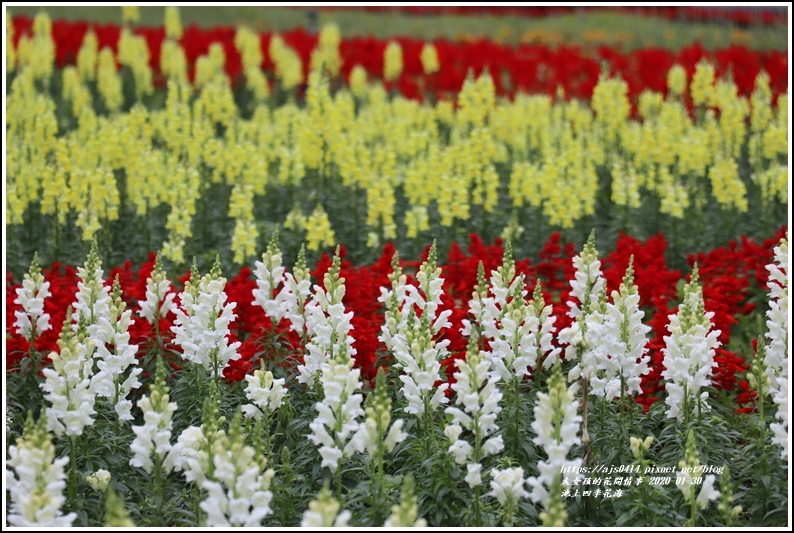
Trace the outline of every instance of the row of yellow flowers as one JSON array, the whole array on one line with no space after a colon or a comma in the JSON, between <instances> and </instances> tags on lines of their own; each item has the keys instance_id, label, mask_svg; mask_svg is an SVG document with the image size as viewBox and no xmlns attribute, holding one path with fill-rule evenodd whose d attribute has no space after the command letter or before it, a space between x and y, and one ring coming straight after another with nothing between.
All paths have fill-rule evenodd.
<instances>
[{"instance_id":1,"label":"row of yellow flowers","mask_svg":"<svg viewBox=\"0 0 794 533\"><path fill-rule=\"evenodd\" d=\"M289 103L271 109L264 79L246 76L256 106L250 118L242 117L224 69L223 49L216 45L197 64L195 85L188 84L182 52L172 39L164 44L163 69L169 76L165 108L152 110L139 103L125 112L122 77L109 50L98 51L88 34L75 66L63 70L61 94L53 91L52 50L41 22L33 39L20 48L7 102L7 224L22 224L24 213L35 206L62 222L73 212L84 239L91 239L105 221L117 220L122 197L142 216L161 204L171 206L162 254L182 264L184 243L192 236L191 224L197 201L209 183L223 183L232 188L228 214L236 221L231 246L239 264L255 255L258 232L253 213L255 203L273 189L289 187L307 194L306 176L312 174L331 186L365 193L370 244L397 237L397 193L404 195L409 205L402 213L408 239L428 230L434 209L443 227L467 220L474 205L489 213L498 208L502 188L515 209L529 205L542 211L551 226L566 228L595 211L599 167L609 174L614 205L638 208L649 194L657 196L663 214L682 219L688 209L701 207L711 195L724 209L747 211L748 185L759 188L765 202L786 202L788 179L787 94L773 104L767 75L759 75L752 98L742 98L729 78L716 80L713 66L700 63L689 88L697 116L691 117L682 101L687 75L677 66L668 73L668 96L646 91L639 100L639 118L632 118L625 81L602 76L590 103L521 94L513 101L497 100L492 79L486 74L466 82L454 106L450 101L424 105L388 94L382 86L354 82L349 90L331 91L326 76L333 73L338 42L331 33L321 38L303 105ZM120 42L118 58L131 71L137 100L153 92L145 43L129 35ZM309 216L298 208L279 224L305 229L310 250L334 243L333 225L320 202ZM261 62L261 52L243 30L238 40L246 73ZM282 85L289 88L290 49L273 54ZM66 102L77 127L61 132L56 111L59 99ZM747 143L752 180L742 179L738 168ZM115 170L126 174L126 189L120 192Z\"/></svg>"}]
</instances>

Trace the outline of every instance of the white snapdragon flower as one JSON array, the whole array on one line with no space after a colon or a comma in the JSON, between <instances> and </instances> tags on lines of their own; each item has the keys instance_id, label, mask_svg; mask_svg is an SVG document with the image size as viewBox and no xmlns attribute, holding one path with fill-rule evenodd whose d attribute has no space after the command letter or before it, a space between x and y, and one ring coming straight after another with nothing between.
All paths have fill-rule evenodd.
<instances>
[{"instance_id":1,"label":"white snapdragon flower","mask_svg":"<svg viewBox=\"0 0 794 533\"><path fill-rule=\"evenodd\" d=\"M551 305L545 305L539 280L533 293L533 298L528 307L529 315L526 320L530 325L530 332L534 346L531 352L537 362L542 361L541 366L548 371L559 358L561 349L553 345L556 317L552 315L553 309Z\"/></svg>"},{"instance_id":2,"label":"white snapdragon flower","mask_svg":"<svg viewBox=\"0 0 794 533\"><path fill-rule=\"evenodd\" d=\"M402 431L403 419L398 419L391 425L391 400L388 395L385 379L385 375L382 370L377 371L376 386L374 393L369 396L368 404L365 410L366 417L353 438L356 450L361 452L365 451L381 465L384 453L391 453L397 444L407 438L407 434Z\"/></svg>"},{"instance_id":3,"label":"white snapdragon flower","mask_svg":"<svg viewBox=\"0 0 794 533\"><path fill-rule=\"evenodd\" d=\"M503 265L491 273L490 284L491 296L481 299L482 309L480 327L483 336L490 340L490 349L484 353L504 381L517 381L530 374L536 363L535 343L530 331L531 324L527 320L528 310L526 300L525 279L523 274L516 276L515 263L512 258L512 248L508 240L505 247ZM474 312L477 307L475 301ZM507 299L512 296L511 302Z\"/></svg>"},{"instance_id":4,"label":"white snapdragon flower","mask_svg":"<svg viewBox=\"0 0 794 533\"><path fill-rule=\"evenodd\" d=\"M529 493L524 489L524 472L521 467L500 469L494 468L489 472L492 479L490 483L491 490L487 495L495 497L502 508L502 524L506 526L512 526L514 517L518 509L518 505L521 499L529 497Z\"/></svg>"},{"instance_id":5,"label":"white snapdragon flower","mask_svg":"<svg viewBox=\"0 0 794 533\"><path fill-rule=\"evenodd\" d=\"M771 275L768 284L770 292L766 324L768 330L766 334L768 341L765 354L766 372L769 379L769 391L774 403L778 406L776 416L779 421L769 425L773 433L772 442L781 446L781 457L788 462L788 428L789 386L788 371L789 355L788 351L789 323L788 263L789 259L787 237L774 249L775 254L774 263L765 266Z\"/></svg>"},{"instance_id":6,"label":"white snapdragon flower","mask_svg":"<svg viewBox=\"0 0 794 533\"><path fill-rule=\"evenodd\" d=\"M626 394L641 394L641 376L649 373L647 349L647 334L652 329L643 323L644 312L639 308L640 298L636 287L633 282L633 256L632 256L619 291L612 291L612 301L606 304L603 321L595 330L600 340L595 350L596 358L598 362L597 371L591 378L592 394L608 399L619 398Z\"/></svg>"},{"instance_id":7,"label":"white snapdragon flower","mask_svg":"<svg viewBox=\"0 0 794 533\"><path fill-rule=\"evenodd\" d=\"M284 314L290 321L291 329L300 335L303 340L306 336L306 304L311 296L311 286L310 274L305 262L305 250L302 245L293 273L285 272L283 286L276 299L283 309Z\"/></svg>"},{"instance_id":8,"label":"white snapdragon flower","mask_svg":"<svg viewBox=\"0 0 794 533\"><path fill-rule=\"evenodd\" d=\"M103 281L102 263L98 255L97 243L94 241L89 252L86 263L82 267L78 267L78 290L73 308L72 318L73 322L72 327L73 331L77 331L78 327L84 325L87 329L91 339L95 340L97 345L109 341L107 328L99 324L101 318L109 316L111 303L110 288Z\"/></svg>"},{"instance_id":9,"label":"white snapdragon flower","mask_svg":"<svg viewBox=\"0 0 794 533\"><path fill-rule=\"evenodd\" d=\"M261 369L255 371L253 375L246 375L245 379L247 383L246 392L246 397L252 403L242 406L242 412L248 417L253 417L258 420L264 414L268 415L280 408L287 393L287 389L284 386L285 382L285 378L274 379L271 371L265 371L263 360Z\"/></svg>"},{"instance_id":10,"label":"white snapdragon flower","mask_svg":"<svg viewBox=\"0 0 794 533\"><path fill-rule=\"evenodd\" d=\"M165 466L165 473L170 472L174 465L170 463L165 465L165 459L172 449L171 441L172 417L177 408L176 402L170 402L169 391L165 381L165 370L162 360L158 358L155 383L151 387L151 395L138 401L138 406L143 413L144 424L140 426L133 426L132 429L136 436L130 447L134 455L130 462L132 466L143 468L146 472L151 473L153 464L152 457L161 464Z\"/></svg>"},{"instance_id":11,"label":"white snapdragon flower","mask_svg":"<svg viewBox=\"0 0 794 533\"><path fill-rule=\"evenodd\" d=\"M104 341L97 344L97 350L94 356L99 372L92 377L92 384L98 396L110 399L120 420L132 420L131 410L132 402L126 397L132 389L141 387L138 377L142 372L142 368L136 366L125 376L127 369L139 363L136 356L138 346L129 344L130 336L128 329L132 321L130 310L125 310L126 305L121 298L121 291L117 276L114 280L112 300L108 315L99 317L95 331L98 338Z\"/></svg>"},{"instance_id":12,"label":"white snapdragon flower","mask_svg":"<svg viewBox=\"0 0 794 533\"><path fill-rule=\"evenodd\" d=\"M36 425L30 417L26 423L22 437L16 439L16 445L9 446L6 464L6 484L11 503L7 519L10 526L43 528L58 527L70 527L76 518L76 513L62 514L61 507L65 501L63 494L66 484L66 475L63 468L69 463L69 456L55 459L55 448L52 442L52 437L46 428L47 423L42 417Z\"/></svg>"},{"instance_id":13,"label":"white snapdragon flower","mask_svg":"<svg viewBox=\"0 0 794 533\"><path fill-rule=\"evenodd\" d=\"M516 276L515 262L512 258L512 246L508 240L505 247L502 266L491 272L490 283L490 295L481 299L482 312L480 322L483 337L487 339L494 339L499 337L500 322L508 311L508 297L513 296L514 303L517 295L522 303L526 294L524 288L524 275ZM478 306L475 304L472 310L475 317ZM517 301L514 307L518 310Z\"/></svg>"},{"instance_id":14,"label":"white snapdragon flower","mask_svg":"<svg viewBox=\"0 0 794 533\"><path fill-rule=\"evenodd\" d=\"M96 491L100 492L104 492L108 487L111 477L110 472L104 469L100 469L90 475L86 476L86 481L91 488Z\"/></svg>"},{"instance_id":15,"label":"white snapdragon flower","mask_svg":"<svg viewBox=\"0 0 794 533\"><path fill-rule=\"evenodd\" d=\"M552 345L555 318L551 314L552 308L544 304L539 284L536 284L532 302L525 302L523 298L525 291L520 290L521 285L516 285L512 301L508 304L499 321L499 327L490 343L491 350L487 353L503 380L510 381L519 380L537 370L539 361L543 360L543 368L549 368L559 357L560 349Z\"/></svg>"},{"instance_id":16,"label":"white snapdragon flower","mask_svg":"<svg viewBox=\"0 0 794 533\"><path fill-rule=\"evenodd\" d=\"M319 414L310 425L312 432L308 437L314 444L320 447L319 451L322 458L322 467L326 466L333 471L340 467L340 460L352 456L359 441L352 438L360 428L359 418L366 413L361 407L363 396L355 391L361 390L360 370L352 368L354 362L350 359L343 361L336 358L324 363L321 372L321 382L324 395L322 402L316 404L315 408Z\"/></svg>"},{"instance_id":17,"label":"white snapdragon flower","mask_svg":"<svg viewBox=\"0 0 794 533\"><path fill-rule=\"evenodd\" d=\"M537 435L533 441L545 450L548 460L538 462L539 475L525 480L532 490L529 496L535 503L541 503L545 510L541 515L541 519L544 524L563 524L567 515L560 499L563 470L577 472L582 460L578 459L568 460L567 456L572 447L582 442L578 434L582 418L578 413L579 400L575 400L578 382L567 387L559 365L555 365L554 370L548 382L549 393L538 393L538 400L534 411L535 419L532 424L532 429Z\"/></svg>"},{"instance_id":18,"label":"white snapdragon flower","mask_svg":"<svg viewBox=\"0 0 794 533\"><path fill-rule=\"evenodd\" d=\"M640 461L644 456L647 451L649 451L652 444L654 440L653 436L647 436L644 440L631 436L630 439L630 450L634 458Z\"/></svg>"},{"instance_id":19,"label":"white snapdragon flower","mask_svg":"<svg viewBox=\"0 0 794 533\"><path fill-rule=\"evenodd\" d=\"M324 277L324 287L315 286L312 299L305 308L306 318L306 329L309 336L303 363L297 367L299 371L298 381L313 388L317 376L326 362L337 357L350 358L357 352L353 346L354 339L350 334L352 330L351 320L354 312L345 313L345 308L342 301L345 293L344 278L339 277L340 267L339 248L338 247L331 267Z\"/></svg>"},{"instance_id":20,"label":"white snapdragon flower","mask_svg":"<svg viewBox=\"0 0 794 533\"><path fill-rule=\"evenodd\" d=\"M504 381L520 380L536 370L538 363L542 358L547 369L556 358L561 350L552 345L555 317L551 316L551 307L544 304L538 283L531 302L526 302L525 278L523 274L517 275L510 241L506 241L503 263L497 270L491 272L490 283L490 296L488 296L481 262L478 271L478 280L469 303L469 309L482 336L489 340L486 356ZM462 333L468 337L472 334L473 325L465 319Z\"/></svg>"},{"instance_id":21,"label":"white snapdragon flower","mask_svg":"<svg viewBox=\"0 0 794 533\"><path fill-rule=\"evenodd\" d=\"M284 292L280 292L274 297L274 293L285 281L285 269L282 265L282 256L278 246L278 232L275 231L265 253L263 253L261 261L255 261L255 275L257 279L257 288L253 290L253 304L263 308L266 315L272 320L273 324L277 324L286 317L290 309L283 305Z\"/></svg>"},{"instance_id":22,"label":"white snapdragon flower","mask_svg":"<svg viewBox=\"0 0 794 533\"><path fill-rule=\"evenodd\" d=\"M494 468L490 471L492 480L490 484L492 490L488 494L495 497L500 505L506 505L509 499L516 503L521 499L529 497L529 493L525 490L523 486L525 482L523 467L500 469Z\"/></svg>"},{"instance_id":23,"label":"white snapdragon flower","mask_svg":"<svg viewBox=\"0 0 794 533\"><path fill-rule=\"evenodd\" d=\"M186 283L185 289L180 295L181 306L175 310L176 317L175 324L171 329L175 335L174 341L182 348L184 359L203 366L217 377L223 377L223 371L230 361L239 359L240 355L237 351L240 341L229 344L229 324L237 317L233 312L236 302L227 303L227 296L224 291L226 279L221 276L220 261L217 257L210 273L202 277L197 283L198 273L194 263L190 282Z\"/></svg>"},{"instance_id":24,"label":"white snapdragon flower","mask_svg":"<svg viewBox=\"0 0 794 533\"><path fill-rule=\"evenodd\" d=\"M416 279L419 286L406 285L407 294L405 298L405 305L412 305L421 311L421 315L431 324L432 335L436 335L443 329L450 327L448 319L452 312L451 310L444 311L439 314L438 309L441 304L441 297L443 293L444 278L441 277L441 268L436 265L436 242L434 241L429 251L427 260L422 264L416 275Z\"/></svg>"},{"instance_id":25,"label":"white snapdragon flower","mask_svg":"<svg viewBox=\"0 0 794 533\"><path fill-rule=\"evenodd\" d=\"M147 280L146 299L140 303L140 309L138 314L159 329L159 319L167 316L168 312L174 312L176 305L174 302L175 294L172 290L171 283L161 266L160 255L157 254L153 271Z\"/></svg>"},{"instance_id":26,"label":"white snapdragon flower","mask_svg":"<svg viewBox=\"0 0 794 533\"><path fill-rule=\"evenodd\" d=\"M719 496L721 492L714 488L715 476L711 474L707 475L702 483L702 487L696 500L701 509L705 509L710 501L716 500Z\"/></svg>"},{"instance_id":27,"label":"white snapdragon flower","mask_svg":"<svg viewBox=\"0 0 794 533\"><path fill-rule=\"evenodd\" d=\"M207 525L211 527L261 527L263 519L273 512L269 505L272 499L272 493L269 489L274 473L274 469L266 469L267 459L261 455L257 456L255 449L251 446L245 444L245 434L242 428L242 418L239 412L230 426L228 437L222 434L212 444L213 480L206 479L200 484L207 492L207 498L199 504L207 514Z\"/></svg>"},{"instance_id":28,"label":"white snapdragon flower","mask_svg":"<svg viewBox=\"0 0 794 533\"><path fill-rule=\"evenodd\" d=\"M408 296L406 276L399 265L399 257L396 251L392 260L392 273L388 276L392 286L389 290L381 286L378 301L382 303L386 310L384 323L381 327L381 333L378 338L390 352L394 352L394 337L401 331L405 330L409 306L404 304Z\"/></svg>"},{"instance_id":29,"label":"white snapdragon flower","mask_svg":"<svg viewBox=\"0 0 794 533\"><path fill-rule=\"evenodd\" d=\"M676 476L676 485L690 503L696 503L700 509L705 509L710 501L716 500L721 493L714 488L715 476L710 474L701 480L702 476L702 470L695 442L694 431L690 429L688 435L685 447L685 456L679 463L680 470ZM694 526L696 521L696 514L693 508L693 514L690 518L689 526ZM700 487L699 493L696 487Z\"/></svg>"},{"instance_id":30,"label":"white snapdragon flower","mask_svg":"<svg viewBox=\"0 0 794 533\"><path fill-rule=\"evenodd\" d=\"M449 386L445 383L435 386L441 379L441 361L448 357L449 340L437 341L433 339L441 330L449 327L448 318L452 311L446 311L436 314L441 301L443 282L440 268L436 266L436 247L434 242L429 252L427 260L422 264L417 275L419 289L411 285L405 286L405 298L400 312L407 318L397 324L396 332L391 339L393 355L404 373L399 377L403 384L402 391L409 405L404 410L421 418L426 411L434 411L440 405L449 403L445 393Z\"/></svg>"},{"instance_id":31,"label":"white snapdragon flower","mask_svg":"<svg viewBox=\"0 0 794 533\"><path fill-rule=\"evenodd\" d=\"M201 428L196 426L189 426L179 436L166 457L164 464L167 471L174 470L183 472L186 481L201 484L205 478L205 473L209 468L209 459L206 450L207 440Z\"/></svg>"},{"instance_id":32,"label":"white snapdragon flower","mask_svg":"<svg viewBox=\"0 0 794 533\"><path fill-rule=\"evenodd\" d=\"M476 333L470 339L466 358L457 361L458 371L454 375L456 382L451 386L456 392L455 404L464 407L446 407L445 412L453 417L453 421L444 431L451 443L448 451L455 457L456 463L466 464L467 472L465 479L471 488L482 484L480 461L487 456L496 454L504 448L501 435L493 435L498 429L496 418L501 409L499 405L502 395L497 386L501 378L491 367L490 361L484 357L485 353L477 349L478 339ZM474 446L460 438L464 430L472 434Z\"/></svg>"},{"instance_id":33,"label":"white snapdragon flower","mask_svg":"<svg viewBox=\"0 0 794 533\"><path fill-rule=\"evenodd\" d=\"M485 278L484 266L481 260L478 264L477 283L472 292L472 296L468 304L469 314L474 318L473 322L468 319L463 319L462 322L461 334L466 337L471 337L475 328L478 335L482 336L482 325L485 319L485 308L488 291L488 284Z\"/></svg>"},{"instance_id":34,"label":"white snapdragon flower","mask_svg":"<svg viewBox=\"0 0 794 533\"><path fill-rule=\"evenodd\" d=\"M441 380L441 361L448 356L449 340L435 342L432 338L430 322L424 317L418 319L411 308L404 330L394 337L394 358L405 372L398 377L403 384L402 391L408 404L404 411L421 418L427 410L431 412L449 401L445 394L450 384L435 385Z\"/></svg>"},{"instance_id":35,"label":"white snapdragon flower","mask_svg":"<svg viewBox=\"0 0 794 533\"><path fill-rule=\"evenodd\" d=\"M191 426L185 429L180 435L165 458L164 465L166 471L174 470L183 472L186 481L193 482L200 488L205 480L218 481L214 474L215 464L213 456L214 445L217 440L225 438L225 433L220 427L225 421L225 416L219 416L219 403L217 386L215 381L210 381L209 394L205 397L202 412L202 427Z\"/></svg>"},{"instance_id":36,"label":"white snapdragon flower","mask_svg":"<svg viewBox=\"0 0 794 533\"><path fill-rule=\"evenodd\" d=\"M360 370L354 367L353 354L350 320L352 313L345 314L342 299L345 291L344 278L339 278L340 266L339 248L338 246L331 267L324 277L325 290L315 286L315 296L309 307L308 331L311 337L304 365L298 366L301 373L298 380L311 384L315 381L316 367L319 372L323 395L323 400L315 405L318 415L310 425L312 433L308 438L319 447L323 467L327 466L333 471L340 467L340 461L353 455L359 440L352 438L360 429L359 417L365 414L362 408L363 395L356 391L361 391Z\"/></svg>"},{"instance_id":37,"label":"white snapdragon flower","mask_svg":"<svg viewBox=\"0 0 794 533\"><path fill-rule=\"evenodd\" d=\"M711 319L715 313L705 312L702 293L698 283L697 265L695 265L690 282L685 287L684 299L679 306L677 314L671 315L668 330L672 334L664 337L665 344L662 376L667 380L665 387L668 394L665 401L669 407L666 417L683 419L687 408L690 412L697 412L698 406L702 409L707 409L708 392L699 390L711 383L712 368L718 365L714 360L715 351L720 345L718 338L720 330L712 330Z\"/></svg>"},{"instance_id":38,"label":"white snapdragon flower","mask_svg":"<svg viewBox=\"0 0 794 533\"><path fill-rule=\"evenodd\" d=\"M601 307L606 288L605 280L601 271L601 264L595 244L595 236L592 232L581 253L573 258L573 264L576 269L575 278L570 282L572 290L570 295L577 300L568 302L569 309L568 316L574 319L572 325L561 330L559 334L559 342L565 346L565 359L577 361L568 376L569 381L575 381L581 377L589 381L596 372L598 363L595 352L597 337L592 330L597 329L602 322Z\"/></svg>"},{"instance_id":39,"label":"white snapdragon flower","mask_svg":"<svg viewBox=\"0 0 794 533\"><path fill-rule=\"evenodd\" d=\"M316 499L309 502L309 509L304 512L300 526L317 528L324 527L347 527L350 519L352 515L350 511L340 511L341 507L339 503L332 495L326 484Z\"/></svg>"},{"instance_id":40,"label":"white snapdragon flower","mask_svg":"<svg viewBox=\"0 0 794 533\"><path fill-rule=\"evenodd\" d=\"M15 311L16 321L14 325L17 329L17 333L33 343L38 335L51 328L49 323L50 315L44 312L44 302L51 294L49 290L50 282L45 280L41 272L37 252L30 266L29 272L24 277L21 287L16 289L17 298L13 302L22 306L22 310Z\"/></svg>"},{"instance_id":41,"label":"white snapdragon flower","mask_svg":"<svg viewBox=\"0 0 794 533\"><path fill-rule=\"evenodd\" d=\"M78 436L82 434L85 427L93 424L94 407L96 398L96 393L92 385L92 375L94 343L83 328L74 333L69 327L67 316L58 344L61 352L53 352L49 355L53 365L42 370L45 380L40 386L50 406L46 408L47 428L57 435Z\"/></svg>"}]
</instances>

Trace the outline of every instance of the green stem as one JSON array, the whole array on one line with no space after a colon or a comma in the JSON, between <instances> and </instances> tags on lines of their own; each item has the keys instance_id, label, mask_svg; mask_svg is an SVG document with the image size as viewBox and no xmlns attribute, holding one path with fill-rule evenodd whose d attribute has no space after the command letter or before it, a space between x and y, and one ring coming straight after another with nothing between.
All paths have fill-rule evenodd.
<instances>
[{"instance_id":1,"label":"green stem","mask_svg":"<svg viewBox=\"0 0 794 533\"><path fill-rule=\"evenodd\" d=\"M688 392L687 385L685 382L683 386L684 392L683 396L684 402L684 428L689 428L689 409Z\"/></svg>"},{"instance_id":2,"label":"green stem","mask_svg":"<svg viewBox=\"0 0 794 533\"><path fill-rule=\"evenodd\" d=\"M759 478L766 474L766 427L764 409L764 394L762 382L763 376L756 376L756 380L759 384L758 388L759 406L759 421L760 427L758 448L759 452ZM766 505L767 499L763 498L763 510L766 514L767 507Z\"/></svg>"},{"instance_id":3,"label":"green stem","mask_svg":"<svg viewBox=\"0 0 794 533\"><path fill-rule=\"evenodd\" d=\"M481 464L482 455L481 448L481 444L482 436L481 436L479 423L480 413L478 412L473 415L473 422L472 426L475 434L475 442L473 458L476 464ZM474 511L475 515L474 520L474 527L482 527L480 503L480 485L475 486L474 505Z\"/></svg>"},{"instance_id":4,"label":"green stem","mask_svg":"<svg viewBox=\"0 0 794 533\"><path fill-rule=\"evenodd\" d=\"M583 415L583 423L582 442L584 447L582 465L584 468L589 464L590 454L590 439L588 429L588 388L589 380L586 378L582 378L582 385L583 395L582 399Z\"/></svg>"},{"instance_id":5,"label":"green stem","mask_svg":"<svg viewBox=\"0 0 794 533\"><path fill-rule=\"evenodd\" d=\"M342 500L342 469L341 464L338 465L335 473L336 483L336 491L337 493L336 498L341 506Z\"/></svg>"},{"instance_id":6,"label":"green stem","mask_svg":"<svg viewBox=\"0 0 794 533\"><path fill-rule=\"evenodd\" d=\"M160 300L157 304L155 307L154 316L154 323L155 337L157 344L158 350L158 354L162 345L159 325L160 318ZM147 245L147 250L149 249Z\"/></svg>"},{"instance_id":7,"label":"green stem","mask_svg":"<svg viewBox=\"0 0 794 533\"><path fill-rule=\"evenodd\" d=\"M374 507L377 511L377 523L381 523L384 519L380 511L388 507L383 504L383 484L384 470L383 466L384 448L384 441L385 435L380 431L375 457L373 458L376 464L375 486L372 494L375 496Z\"/></svg>"},{"instance_id":8,"label":"green stem","mask_svg":"<svg viewBox=\"0 0 794 533\"><path fill-rule=\"evenodd\" d=\"M620 413L618 416L618 422L620 422L620 437L621 441L625 442L624 437L625 433L624 420L624 415L626 411L626 396L625 392L626 384L625 380L623 377L623 373L621 370L620 375ZM604 398L604 403L606 403L606 398Z\"/></svg>"},{"instance_id":9,"label":"green stem","mask_svg":"<svg viewBox=\"0 0 794 533\"><path fill-rule=\"evenodd\" d=\"M426 441L429 447L428 451L429 455L427 456L432 456L432 452L434 452L436 447L435 434L430 412L430 399L426 394L423 399L424 405L424 411L423 415L425 428L425 432L427 437Z\"/></svg>"},{"instance_id":10,"label":"green stem","mask_svg":"<svg viewBox=\"0 0 794 533\"><path fill-rule=\"evenodd\" d=\"M519 436L520 428L519 419L520 397L520 378L516 377L514 379L513 417L512 440L513 438L512 447L512 454L515 458L517 456L518 448L520 441L520 434Z\"/></svg>"},{"instance_id":11,"label":"green stem","mask_svg":"<svg viewBox=\"0 0 794 533\"><path fill-rule=\"evenodd\" d=\"M37 330L37 320L32 320L32 327L29 350L29 357L31 362L31 366L30 370L34 376L38 374L38 360L37 353L35 347L36 336Z\"/></svg>"},{"instance_id":12,"label":"green stem","mask_svg":"<svg viewBox=\"0 0 794 533\"><path fill-rule=\"evenodd\" d=\"M155 453L154 469L156 504L156 516L159 517L163 516L162 507L165 496L164 491L162 465L162 458L159 454Z\"/></svg>"},{"instance_id":13,"label":"green stem","mask_svg":"<svg viewBox=\"0 0 794 533\"><path fill-rule=\"evenodd\" d=\"M76 443L77 436L72 435L70 441L70 475L68 491L69 498L72 504L76 501L77 495L76 493L77 489L77 462L76 458L77 454L77 441Z\"/></svg>"},{"instance_id":14,"label":"green stem","mask_svg":"<svg viewBox=\"0 0 794 533\"><path fill-rule=\"evenodd\" d=\"M475 486L474 505L475 512L474 527L481 527L482 525L480 509L480 485Z\"/></svg>"},{"instance_id":15,"label":"green stem","mask_svg":"<svg viewBox=\"0 0 794 533\"><path fill-rule=\"evenodd\" d=\"M201 526L202 522L201 518L202 512L200 506L201 490L196 489L189 491L192 493L193 513L197 521L196 526Z\"/></svg>"},{"instance_id":16,"label":"green stem","mask_svg":"<svg viewBox=\"0 0 794 533\"><path fill-rule=\"evenodd\" d=\"M702 425L702 418L701 399L699 396L695 399L697 400L698 418L698 425Z\"/></svg>"},{"instance_id":17,"label":"green stem","mask_svg":"<svg viewBox=\"0 0 794 533\"><path fill-rule=\"evenodd\" d=\"M269 463L271 463L271 446L270 427L271 423L270 416L270 408L266 406L264 415L265 419L264 424L265 442L265 453Z\"/></svg>"}]
</instances>

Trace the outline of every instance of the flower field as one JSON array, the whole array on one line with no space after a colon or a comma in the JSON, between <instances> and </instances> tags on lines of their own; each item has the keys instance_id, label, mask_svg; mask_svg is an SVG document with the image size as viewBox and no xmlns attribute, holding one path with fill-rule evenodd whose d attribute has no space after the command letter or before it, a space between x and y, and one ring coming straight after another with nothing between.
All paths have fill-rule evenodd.
<instances>
[{"instance_id":1,"label":"flower field","mask_svg":"<svg viewBox=\"0 0 794 533\"><path fill-rule=\"evenodd\" d=\"M137 10L124 7L121 24L52 21L45 15L7 17L5 288L6 524L12 526L664 526L788 526L788 324L789 124L787 51L687 46L678 50L557 47L403 38L345 37L331 24L316 32L260 33L243 27L183 28L179 10L167 7L162 28L136 26Z\"/></svg>"}]
</instances>

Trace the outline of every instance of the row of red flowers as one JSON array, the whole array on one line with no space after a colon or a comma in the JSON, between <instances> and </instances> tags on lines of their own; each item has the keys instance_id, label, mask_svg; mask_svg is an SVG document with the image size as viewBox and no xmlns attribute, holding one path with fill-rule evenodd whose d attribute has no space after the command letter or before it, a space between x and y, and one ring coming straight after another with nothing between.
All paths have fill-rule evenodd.
<instances>
[{"instance_id":1,"label":"row of red flowers","mask_svg":"<svg viewBox=\"0 0 794 533\"><path fill-rule=\"evenodd\" d=\"M393 87L409 98L422 100L429 92L440 98L457 95L470 69L477 76L486 68L490 72L499 95L513 96L518 92L555 95L560 87L568 98L590 99L604 64L612 76L622 76L628 84L629 97L634 100L644 89L666 93L666 76L671 66L678 64L686 68L690 81L699 60L706 59L712 62L720 76L730 73L741 95L752 93L756 76L763 69L769 74L774 97L788 89L788 63L786 51L753 51L741 46L708 51L697 43L675 52L657 48L642 49L624 53L605 46L592 50L564 46L557 48L526 44L514 46L482 40L470 42L433 41L440 61L440 71L430 76L424 74L420 56L424 41L406 37L396 37L403 50L403 71ZM242 79L241 55L234 45L236 29L227 25L206 29L193 25L186 28L180 41L192 76L197 58L208 53L211 44L220 42L226 54L226 71L235 83ZM60 68L74 63L86 33L91 28L96 33L100 48L109 47L116 51L122 26L58 20L52 24L52 34L56 47L55 65ZM385 49L389 41L372 37L354 37L341 40L340 49L342 60L341 74L346 80L354 66L361 65L372 78L382 78ZM300 55L306 73L319 37L299 28L281 34L285 42ZM160 53L165 34L163 27L138 27L133 31L146 39L150 52L150 65L155 73L160 73ZM19 16L13 18L15 47L22 35L31 35L32 19ZM272 33L260 33L263 56L262 68L270 74L275 70L268 51Z\"/></svg>"},{"instance_id":2,"label":"row of red flowers","mask_svg":"<svg viewBox=\"0 0 794 533\"><path fill-rule=\"evenodd\" d=\"M345 10L358 9L374 12L416 15L510 16L519 16L531 18L539 18L566 15L579 12L608 11L674 20L682 20L694 22L727 22L743 27L759 24L770 26L788 24L787 12L783 9L727 7L665 6L586 6L497 6L483 5L475 6L469 5L463 6L443 5L421 6L391 5L389 6L319 6L324 10Z\"/></svg>"},{"instance_id":3,"label":"row of red flowers","mask_svg":"<svg viewBox=\"0 0 794 533\"><path fill-rule=\"evenodd\" d=\"M714 328L719 329L722 346L715 357L714 381L719 388L735 390L738 375L747 370L753 352L749 343L741 354L728 349L733 327L740 316L764 312L765 306L757 310L751 297L765 291L768 273L764 266L773 261L773 250L787 230L784 226L777 235L760 243L744 237L726 246L689 256L689 264L698 263L706 310L714 312ZM602 267L609 291L618 288L630 257L634 256L635 279L653 336L649 343L651 373L643 379L644 395L638 400L647 406L656 401L663 388L662 382L664 337L668 323L678 304L677 286L684 278L681 272L669 269L665 260L667 242L661 233L644 241L621 234L614 250L602 257ZM366 378L373 379L383 347L377 339L384 319L382 305L377 301L380 287L388 287L394 247L387 243L379 260L372 264L355 267L343 258L341 276L356 283L348 283L344 301L347 310L352 311L357 364ZM455 242L441 267L445 281L442 308L452 310L451 328L445 331L452 357L443 363L451 376L454 360L465 355L466 339L460 335L461 321L466 318L479 262L483 262L487 274L501 265L504 249L501 240L487 246L476 234L472 234L466 252ZM240 380L255 367L255 356L263 350L262 340L273 332L285 339L288 346L300 346L287 320L272 325L261 308L252 305L252 292L257 286L250 268L244 266L235 276L229 275L225 290L230 301L235 302L237 319L231 324L233 340L241 340L240 359L232 362L225 372L226 380ZM557 331L570 324L567 302L574 273L572 258L576 253L573 243L563 243L558 232L549 238L535 263L525 258L516 261L517 271L527 276L530 292L536 278L541 282L545 301L553 304ZM36 339L36 350L45 353L57 349L57 341L69 305L73 303L79 279L75 267L57 263L42 272L50 284L51 297L45 301L45 312L50 314L52 328ZM145 300L146 282L153 269L153 255L136 271L129 262L108 272L107 284L118 275L128 307L137 313L140 301ZM7 371L14 371L29 350L28 342L13 330L14 312L20 308L14 301L20 283L7 272L6 293L6 325ZM136 314L129 341L140 346L139 355L150 345L154 334L152 326ZM311 273L316 282L331 266L331 257L324 255ZM161 321L159 329L169 348L179 351L170 341L171 315ZM742 381L737 399L740 405L753 398ZM402 262L409 275L421 262ZM272 357L274 348L264 345L264 357ZM188 277L186 272L176 285L184 284Z\"/></svg>"}]
</instances>

